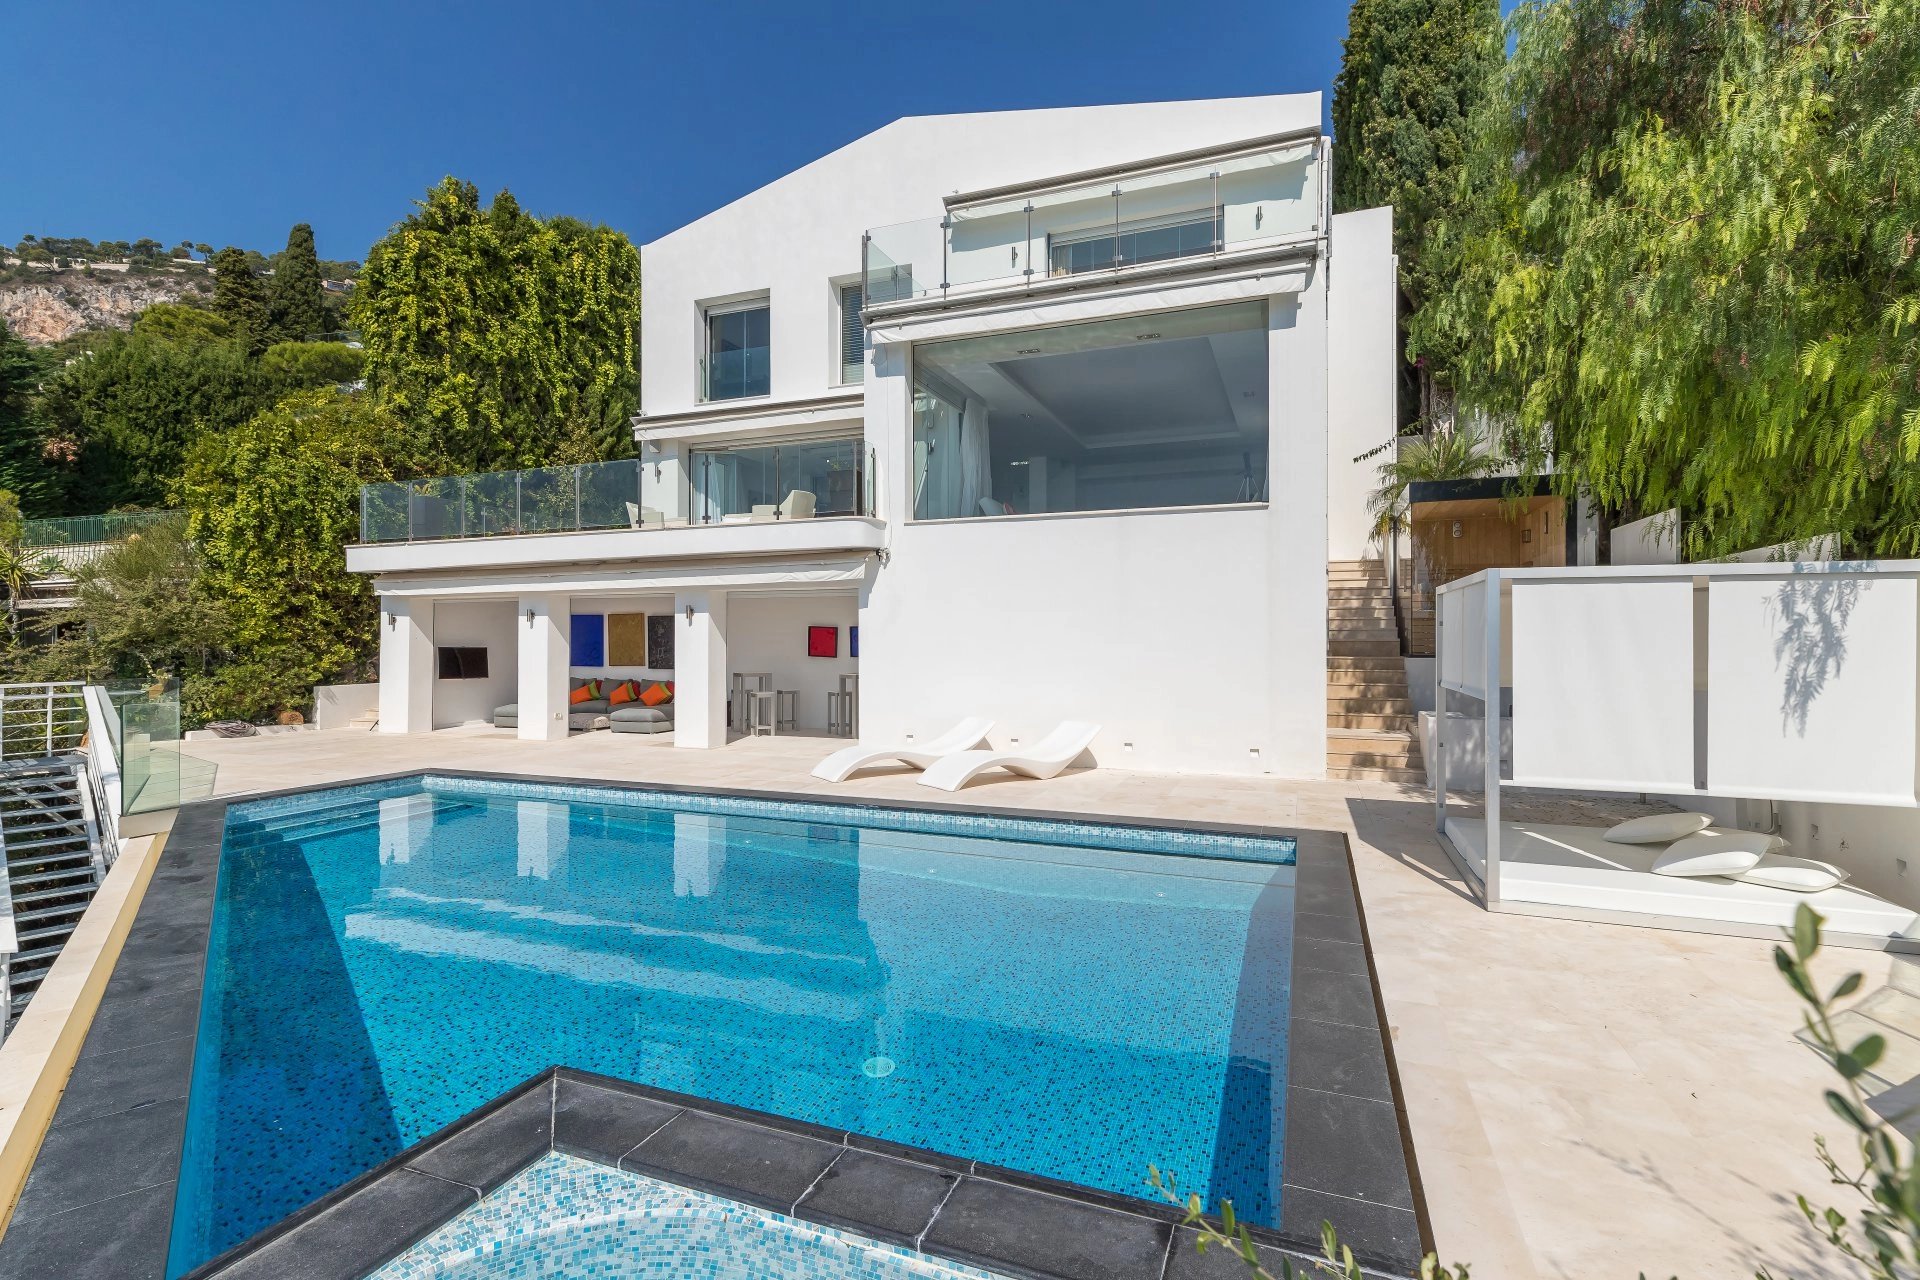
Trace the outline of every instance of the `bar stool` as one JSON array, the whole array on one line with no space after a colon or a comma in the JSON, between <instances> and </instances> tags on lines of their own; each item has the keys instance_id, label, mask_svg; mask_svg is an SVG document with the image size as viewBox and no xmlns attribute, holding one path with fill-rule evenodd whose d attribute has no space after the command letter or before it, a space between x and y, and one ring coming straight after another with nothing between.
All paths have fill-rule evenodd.
<instances>
[{"instance_id":1,"label":"bar stool","mask_svg":"<svg viewBox=\"0 0 1920 1280\"><path fill-rule=\"evenodd\" d=\"M732 677L728 709L729 727L745 731L751 731L751 722L747 700L747 694L752 691L767 691L772 689L772 678L770 673L749 673L735 672Z\"/></svg>"},{"instance_id":2,"label":"bar stool","mask_svg":"<svg viewBox=\"0 0 1920 1280\"><path fill-rule=\"evenodd\" d=\"M763 733L777 737L777 692L766 689L749 689L744 692L747 731L755 737Z\"/></svg>"}]
</instances>

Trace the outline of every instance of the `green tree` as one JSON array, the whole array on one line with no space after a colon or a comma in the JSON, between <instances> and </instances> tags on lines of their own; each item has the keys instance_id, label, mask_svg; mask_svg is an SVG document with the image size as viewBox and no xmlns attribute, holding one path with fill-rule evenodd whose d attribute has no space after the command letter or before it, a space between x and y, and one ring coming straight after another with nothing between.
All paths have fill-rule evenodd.
<instances>
[{"instance_id":1,"label":"green tree","mask_svg":"<svg viewBox=\"0 0 1920 1280\"><path fill-rule=\"evenodd\" d=\"M324 294L312 227L302 222L291 229L286 247L274 260L274 273L268 288L269 326L278 341L309 341L328 331Z\"/></svg>"},{"instance_id":2,"label":"green tree","mask_svg":"<svg viewBox=\"0 0 1920 1280\"><path fill-rule=\"evenodd\" d=\"M1392 205L1403 308L1414 313L1444 286L1436 265L1423 252L1430 223L1453 212L1458 198L1457 172L1468 154L1471 116L1500 60L1501 24L1497 0L1356 0L1350 11L1341 70L1335 82L1332 113L1335 134L1333 200L1337 212ZM1401 420L1429 421L1443 412L1452 353L1430 349L1419 364L1402 368Z\"/></svg>"},{"instance_id":3,"label":"green tree","mask_svg":"<svg viewBox=\"0 0 1920 1280\"><path fill-rule=\"evenodd\" d=\"M273 324L266 297L246 252L229 245L212 256L210 264L215 273L213 311L231 324L236 333L244 337L248 350L258 353L273 340Z\"/></svg>"},{"instance_id":4,"label":"green tree","mask_svg":"<svg viewBox=\"0 0 1920 1280\"><path fill-rule=\"evenodd\" d=\"M1697 557L1838 532L1850 552L1907 555L1920 551L1920 136L1920 4L1915 0L1787 0L1765 6L1673 0L1560 0L1522 5L1511 18L1511 54L1490 87L1462 184L1467 200L1428 243L1451 287L1413 322L1415 350L1457 351L1462 393L1498 421L1533 470L1551 465L1563 492L1586 491L1608 510L1628 515L1679 507L1684 550Z\"/></svg>"},{"instance_id":5,"label":"green tree","mask_svg":"<svg viewBox=\"0 0 1920 1280\"><path fill-rule=\"evenodd\" d=\"M1416 482L1478 478L1496 474L1504 464L1477 425L1466 421L1450 429L1434 426L1422 437L1401 437L1394 456L1378 466L1379 487L1368 497L1368 511L1374 518L1374 536L1381 538L1405 528L1408 488Z\"/></svg>"},{"instance_id":6,"label":"green tree","mask_svg":"<svg viewBox=\"0 0 1920 1280\"><path fill-rule=\"evenodd\" d=\"M640 277L639 254L621 233L563 217L546 221L530 216L504 191L484 208L473 185L447 178L370 252L350 308L366 348L368 386L395 415L423 428L450 468L476 470L625 455L632 452L627 420L636 402Z\"/></svg>"},{"instance_id":7,"label":"green tree","mask_svg":"<svg viewBox=\"0 0 1920 1280\"><path fill-rule=\"evenodd\" d=\"M364 359L362 351L339 342L288 342L274 344L261 354L259 364L262 374L276 386L285 388L312 387L355 382L363 375Z\"/></svg>"},{"instance_id":8,"label":"green tree","mask_svg":"<svg viewBox=\"0 0 1920 1280\"><path fill-rule=\"evenodd\" d=\"M251 356L243 332L221 314L175 304L158 304L139 314L129 332L98 335L46 383L39 403L54 453L73 456L72 465L56 470L65 510L97 511L122 506L149 507L165 504L192 444L200 435L238 425L290 390L350 381L357 375L358 354L339 344L297 344L314 350L293 352L270 348L257 359Z\"/></svg>"},{"instance_id":9,"label":"green tree","mask_svg":"<svg viewBox=\"0 0 1920 1280\"><path fill-rule=\"evenodd\" d=\"M205 680L183 687L183 698L197 718L260 718L308 703L313 686L349 672L359 674L377 653L377 604L366 577L346 572L344 546L359 539L359 485L417 473L411 434L366 396L323 389L295 393L243 423L206 436L197 443L178 491L187 509L190 533L204 560L203 583L208 596L229 611L234 662Z\"/></svg>"},{"instance_id":10,"label":"green tree","mask_svg":"<svg viewBox=\"0 0 1920 1280\"><path fill-rule=\"evenodd\" d=\"M45 422L38 400L38 389L50 370L47 357L11 333L4 321L0 319L0 487L12 492L26 509L43 514L58 510L61 479L48 461Z\"/></svg>"}]
</instances>

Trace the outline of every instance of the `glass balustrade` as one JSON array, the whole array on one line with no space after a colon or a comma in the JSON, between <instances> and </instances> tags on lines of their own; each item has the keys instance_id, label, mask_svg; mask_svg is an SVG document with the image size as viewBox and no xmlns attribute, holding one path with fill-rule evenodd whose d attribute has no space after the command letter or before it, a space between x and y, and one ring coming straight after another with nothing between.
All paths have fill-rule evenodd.
<instances>
[{"instance_id":1,"label":"glass balustrade","mask_svg":"<svg viewBox=\"0 0 1920 1280\"><path fill-rule=\"evenodd\" d=\"M766 519L872 514L874 499L870 450L856 437L693 452L685 469L636 460L368 484L361 491L361 542L370 544L560 532L681 527L763 515Z\"/></svg>"},{"instance_id":2,"label":"glass balustrade","mask_svg":"<svg viewBox=\"0 0 1920 1280\"><path fill-rule=\"evenodd\" d=\"M1022 289L1065 277L1115 273L1156 264L1274 246L1320 234L1326 226L1319 141L1304 139L1190 161L950 206L944 216L872 229L862 243L867 306L976 291Z\"/></svg>"}]
</instances>

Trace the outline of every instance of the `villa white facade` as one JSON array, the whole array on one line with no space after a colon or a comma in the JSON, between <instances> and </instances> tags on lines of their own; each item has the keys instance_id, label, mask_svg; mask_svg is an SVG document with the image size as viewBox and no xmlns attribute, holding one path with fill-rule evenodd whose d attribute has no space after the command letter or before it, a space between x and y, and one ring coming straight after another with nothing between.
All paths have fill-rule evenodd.
<instances>
[{"instance_id":1,"label":"villa white facade","mask_svg":"<svg viewBox=\"0 0 1920 1280\"><path fill-rule=\"evenodd\" d=\"M367 540L348 550L349 568L373 575L382 602L380 731L405 734L490 718L509 703L521 738L566 736L570 680L602 675L672 680L674 745L716 748L743 724L742 687L781 689L780 729L824 730L834 696L855 689L861 738L924 741L966 715L992 717L996 747L1033 741L1063 719L1100 723L1093 758L1117 768L1322 776L1327 766L1327 562L1366 555L1368 452L1393 436L1395 293L1390 210L1331 217L1321 96L1305 95L912 118L895 122L644 247L642 411L635 421L640 460L570 473L423 482L369 499Z\"/></svg>"}]
</instances>

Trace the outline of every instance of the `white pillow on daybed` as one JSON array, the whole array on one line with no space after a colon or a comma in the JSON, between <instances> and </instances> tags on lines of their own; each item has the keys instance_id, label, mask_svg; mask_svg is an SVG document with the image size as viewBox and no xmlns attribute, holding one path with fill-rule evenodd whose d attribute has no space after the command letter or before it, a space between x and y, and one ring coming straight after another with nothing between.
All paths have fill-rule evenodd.
<instances>
[{"instance_id":1,"label":"white pillow on daybed","mask_svg":"<svg viewBox=\"0 0 1920 1280\"><path fill-rule=\"evenodd\" d=\"M1794 892L1813 893L1835 887L1848 878L1848 873L1830 864L1814 860L1774 854L1769 854L1737 877L1741 881Z\"/></svg>"},{"instance_id":2,"label":"white pillow on daybed","mask_svg":"<svg viewBox=\"0 0 1920 1280\"><path fill-rule=\"evenodd\" d=\"M1668 843L1701 831L1710 826L1713 820L1710 815L1694 812L1684 812L1646 816L1619 823L1606 832L1604 838L1611 842L1626 844L1639 844Z\"/></svg>"},{"instance_id":3,"label":"white pillow on daybed","mask_svg":"<svg viewBox=\"0 0 1920 1280\"><path fill-rule=\"evenodd\" d=\"M1778 836L1754 832L1697 832L1678 840L1656 858L1651 869L1656 874L1687 877L1714 876L1737 877L1753 868L1763 857L1785 845Z\"/></svg>"}]
</instances>

